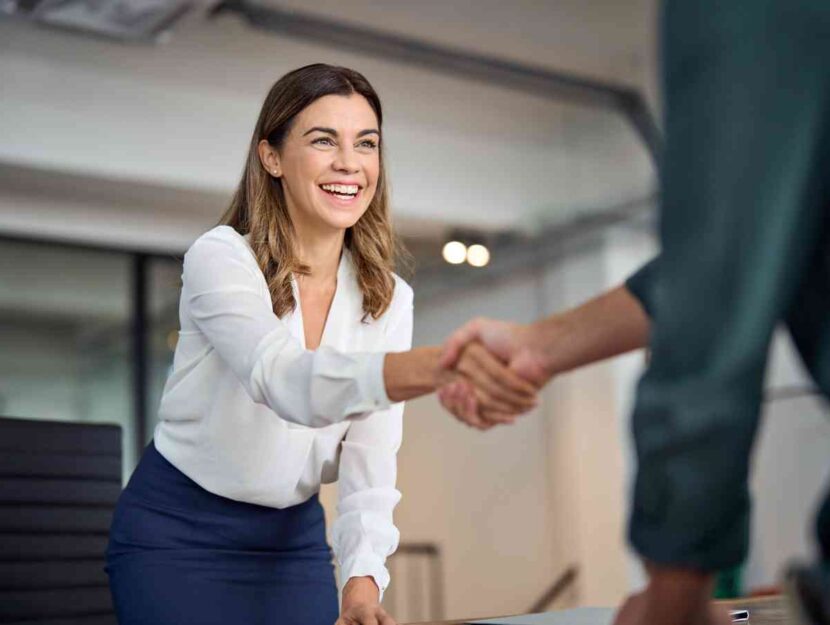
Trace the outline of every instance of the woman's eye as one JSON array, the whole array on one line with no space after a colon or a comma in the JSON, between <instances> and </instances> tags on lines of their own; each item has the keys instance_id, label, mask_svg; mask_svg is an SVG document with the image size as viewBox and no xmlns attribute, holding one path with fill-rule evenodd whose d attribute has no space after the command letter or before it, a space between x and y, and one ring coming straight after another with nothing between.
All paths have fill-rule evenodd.
<instances>
[{"instance_id":1,"label":"woman's eye","mask_svg":"<svg viewBox=\"0 0 830 625\"><path fill-rule=\"evenodd\" d=\"M335 144L334 143L330 138L326 137L321 137L317 139L316 139L312 142L313 144L324 145L332 146Z\"/></svg>"},{"instance_id":2,"label":"woman's eye","mask_svg":"<svg viewBox=\"0 0 830 625\"><path fill-rule=\"evenodd\" d=\"M367 148L370 149L374 149L377 147L377 143L374 141L370 140L366 140L360 143L359 142L359 147Z\"/></svg>"}]
</instances>

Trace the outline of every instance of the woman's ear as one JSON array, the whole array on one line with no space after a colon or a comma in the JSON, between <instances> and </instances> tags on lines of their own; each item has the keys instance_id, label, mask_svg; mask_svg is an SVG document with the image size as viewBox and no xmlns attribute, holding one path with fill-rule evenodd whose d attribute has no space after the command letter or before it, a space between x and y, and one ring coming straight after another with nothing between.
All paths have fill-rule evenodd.
<instances>
[{"instance_id":1,"label":"woman's ear","mask_svg":"<svg viewBox=\"0 0 830 625\"><path fill-rule=\"evenodd\" d=\"M279 156L275 148L266 140L261 140L258 145L258 151L260 160L262 165L267 172L274 177L281 177L281 171Z\"/></svg>"}]
</instances>

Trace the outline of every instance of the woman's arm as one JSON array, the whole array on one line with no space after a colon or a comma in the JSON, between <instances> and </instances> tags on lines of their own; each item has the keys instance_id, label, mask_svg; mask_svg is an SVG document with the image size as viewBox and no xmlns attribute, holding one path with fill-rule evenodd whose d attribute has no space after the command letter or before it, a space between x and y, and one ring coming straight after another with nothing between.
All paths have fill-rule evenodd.
<instances>
[{"instance_id":1,"label":"woman's arm","mask_svg":"<svg viewBox=\"0 0 830 625\"><path fill-rule=\"evenodd\" d=\"M401 496L395 486L397 474L397 453L402 441L403 403L395 403L387 409L374 412L365 418L352 421L341 445L338 488L338 516L332 526L332 546L341 568L341 579L344 585L343 600L344 610L354 604L372 602L378 603L390 579L384 561L397 548L399 533L393 522L393 511ZM407 350L411 347L413 323L412 290L399 282L393 311L384 341L383 350Z\"/></svg>"},{"instance_id":2,"label":"woman's arm","mask_svg":"<svg viewBox=\"0 0 830 625\"><path fill-rule=\"evenodd\" d=\"M392 620L383 613L380 602L390 579L384 561L398 547L399 533L393 522L393 511L402 496L396 488L397 454L402 438L403 403L396 403L387 409L375 412L365 418L351 422L342 444L339 462L339 493L338 516L332 526L332 546L339 563L343 587L340 623ZM383 349L398 351L411 349L413 319L412 290L399 282L393 312L396 316L390 320Z\"/></svg>"},{"instance_id":3,"label":"woman's arm","mask_svg":"<svg viewBox=\"0 0 830 625\"><path fill-rule=\"evenodd\" d=\"M385 564L386 558L397 549L399 533L393 522L393 511L402 496L396 488L397 466L397 452L401 443L403 404L399 403L351 423L341 447L339 478L339 493L338 516L332 527L332 545L339 563L343 585L343 612L360 603L378 605L390 580Z\"/></svg>"},{"instance_id":4,"label":"woman's arm","mask_svg":"<svg viewBox=\"0 0 830 625\"><path fill-rule=\"evenodd\" d=\"M314 352L305 350L285 325L273 312L265 282L244 244L211 230L191 247L184 259L182 301L183 315L191 320L238 378L253 401L266 405L287 421L314 427L322 427L349 417L364 415L390 405L383 384L383 353L345 354L325 347Z\"/></svg>"},{"instance_id":5,"label":"woman's arm","mask_svg":"<svg viewBox=\"0 0 830 625\"><path fill-rule=\"evenodd\" d=\"M211 230L190 248L184 259L182 300L183 314L192 321L239 379L253 401L266 405L287 421L314 427L320 427L387 408L394 402L431 392L451 375L438 366L438 348L422 348L388 356L384 352L344 353L325 347L313 352L303 349L282 321L274 315L264 281L243 244ZM522 403L515 401L518 412Z\"/></svg>"}]
</instances>

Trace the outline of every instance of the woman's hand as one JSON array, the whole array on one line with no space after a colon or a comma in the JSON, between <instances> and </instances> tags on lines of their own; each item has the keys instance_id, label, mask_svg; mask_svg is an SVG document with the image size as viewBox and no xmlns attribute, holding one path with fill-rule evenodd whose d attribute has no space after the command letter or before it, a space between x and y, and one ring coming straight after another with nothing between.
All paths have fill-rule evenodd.
<instances>
[{"instance_id":1,"label":"woman's hand","mask_svg":"<svg viewBox=\"0 0 830 625\"><path fill-rule=\"evenodd\" d=\"M342 609L340 617L334 625L397 625L397 623L383 608L380 604L355 604L347 608Z\"/></svg>"},{"instance_id":2,"label":"woman's hand","mask_svg":"<svg viewBox=\"0 0 830 625\"><path fill-rule=\"evenodd\" d=\"M478 342L470 342L464 348L452 369L445 368L440 362L442 347L419 347L406 352L387 353L384 362L384 382L387 395L392 402L404 401L434 392L440 388L454 382L467 382L472 386L477 409L484 411L494 420L507 420L535 407L537 386L526 380L493 355Z\"/></svg>"},{"instance_id":3,"label":"woman's hand","mask_svg":"<svg viewBox=\"0 0 830 625\"><path fill-rule=\"evenodd\" d=\"M444 407L464 423L485 431L497 424L513 423L517 416L534 408L538 402L537 397L538 387L512 370L478 342L470 342L462 348L452 370L444 370L442 384L438 392L439 399Z\"/></svg>"},{"instance_id":4,"label":"woman's hand","mask_svg":"<svg viewBox=\"0 0 830 625\"><path fill-rule=\"evenodd\" d=\"M397 625L396 621L389 615L385 611L378 601L379 591L372 577L356 577L349 579L343 590L341 610L341 614L335 625Z\"/></svg>"}]
</instances>

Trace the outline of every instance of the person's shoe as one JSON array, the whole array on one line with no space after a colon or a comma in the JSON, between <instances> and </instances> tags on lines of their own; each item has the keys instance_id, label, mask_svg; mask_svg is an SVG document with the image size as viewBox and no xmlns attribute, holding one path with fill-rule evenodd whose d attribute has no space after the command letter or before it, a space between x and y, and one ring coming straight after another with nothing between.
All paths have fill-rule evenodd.
<instances>
[{"instance_id":1,"label":"person's shoe","mask_svg":"<svg viewBox=\"0 0 830 625\"><path fill-rule=\"evenodd\" d=\"M790 567L785 576L784 587L790 606L799 625L830 625L830 572L820 565L814 566L795 565Z\"/></svg>"}]
</instances>

